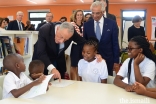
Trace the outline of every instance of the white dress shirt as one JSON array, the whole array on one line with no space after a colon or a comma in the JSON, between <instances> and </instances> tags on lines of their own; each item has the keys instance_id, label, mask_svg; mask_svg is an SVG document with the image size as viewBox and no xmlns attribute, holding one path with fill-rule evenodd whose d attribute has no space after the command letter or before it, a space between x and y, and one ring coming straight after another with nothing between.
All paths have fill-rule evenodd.
<instances>
[{"instance_id":1,"label":"white dress shirt","mask_svg":"<svg viewBox=\"0 0 156 104\"><path fill-rule=\"evenodd\" d=\"M103 15L99 21L99 24L101 32L101 36L102 35L103 29L104 19ZM96 27L97 23L95 22L98 22L94 20L94 30L96 33Z\"/></svg>"}]
</instances>

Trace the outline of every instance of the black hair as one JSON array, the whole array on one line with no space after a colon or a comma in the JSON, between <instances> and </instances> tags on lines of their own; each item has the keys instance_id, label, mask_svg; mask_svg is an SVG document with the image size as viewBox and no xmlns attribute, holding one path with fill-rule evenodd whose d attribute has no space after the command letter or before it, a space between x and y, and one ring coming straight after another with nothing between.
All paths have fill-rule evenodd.
<instances>
[{"instance_id":1,"label":"black hair","mask_svg":"<svg viewBox=\"0 0 156 104\"><path fill-rule=\"evenodd\" d=\"M86 17L88 15L92 15L90 13L86 13L85 16Z\"/></svg>"},{"instance_id":2,"label":"black hair","mask_svg":"<svg viewBox=\"0 0 156 104\"><path fill-rule=\"evenodd\" d=\"M61 22L61 19L65 19L65 21L67 21L67 17L61 17L60 20Z\"/></svg>"},{"instance_id":3,"label":"black hair","mask_svg":"<svg viewBox=\"0 0 156 104\"><path fill-rule=\"evenodd\" d=\"M141 47L143 49L143 53L145 56L153 61L154 61L155 65L156 64L156 60L151 50L150 49L150 45L146 38L142 36L137 36L133 37L130 41L132 42L136 42L140 49ZM132 58L131 58L128 64L128 82L130 85L130 81L131 69ZM156 76L155 77L156 79Z\"/></svg>"},{"instance_id":4,"label":"black hair","mask_svg":"<svg viewBox=\"0 0 156 104\"><path fill-rule=\"evenodd\" d=\"M34 60L30 62L29 67L29 73L32 74L31 72L34 72L35 70L34 71L35 67L42 66L44 66L44 63L42 61L38 60Z\"/></svg>"},{"instance_id":5,"label":"black hair","mask_svg":"<svg viewBox=\"0 0 156 104\"><path fill-rule=\"evenodd\" d=\"M133 37L130 41L136 42L140 49L141 47L143 49L143 53L146 57L150 59L156 63L155 58L151 50L150 49L150 45L146 38L142 36L135 36L137 37Z\"/></svg>"},{"instance_id":6,"label":"black hair","mask_svg":"<svg viewBox=\"0 0 156 104\"><path fill-rule=\"evenodd\" d=\"M94 46L96 51L98 50L98 43L99 43L98 39L94 37L90 37L85 43L84 45L93 45Z\"/></svg>"},{"instance_id":7,"label":"black hair","mask_svg":"<svg viewBox=\"0 0 156 104\"><path fill-rule=\"evenodd\" d=\"M5 20L8 24L9 23L9 19L7 18L5 18Z\"/></svg>"},{"instance_id":8,"label":"black hair","mask_svg":"<svg viewBox=\"0 0 156 104\"><path fill-rule=\"evenodd\" d=\"M137 15L133 17L132 22L133 23L139 22L143 20L139 15Z\"/></svg>"}]
</instances>

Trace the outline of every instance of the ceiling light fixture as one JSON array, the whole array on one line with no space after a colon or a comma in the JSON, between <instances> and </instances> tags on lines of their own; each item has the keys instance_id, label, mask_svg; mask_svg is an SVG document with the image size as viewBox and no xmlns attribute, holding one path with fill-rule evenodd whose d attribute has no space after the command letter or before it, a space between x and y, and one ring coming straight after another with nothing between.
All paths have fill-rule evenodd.
<instances>
[{"instance_id":1,"label":"ceiling light fixture","mask_svg":"<svg viewBox=\"0 0 156 104\"><path fill-rule=\"evenodd\" d=\"M83 3L85 2L83 0L79 0Z\"/></svg>"},{"instance_id":2,"label":"ceiling light fixture","mask_svg":"<svg viewBox=\"0 0 156 104\"><path fill-rule=\"evenodd\" d=\"M137 0L134 1L136 2Z\"/></svg>"},{"instance_id":3,"label":"ceiling light fixture","mask_svg":"<svg viewBox=\"0 0 156 104\"><path fill-rule=\"evenodd\" d=\"M37 3L31 0L26 0L29 2L34 3L32 4L37 4Z\"/></svg>"}]
</instances>

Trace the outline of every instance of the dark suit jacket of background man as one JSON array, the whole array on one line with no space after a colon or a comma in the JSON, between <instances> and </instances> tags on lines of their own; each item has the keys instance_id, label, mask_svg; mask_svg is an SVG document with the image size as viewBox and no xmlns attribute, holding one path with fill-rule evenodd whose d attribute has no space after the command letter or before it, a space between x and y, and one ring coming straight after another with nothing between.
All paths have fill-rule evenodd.
<instances>
[{"instance_id":1,"label":"dark suit jacket of background man","mask_svg":"<svg viewBox=\"0 0 156 104\"><path fill-rule=\"evenodd\" d=\"M38 59L44 62L45 66L44 74L46 74L47 76L48 72L47 67L51 64L53 64L60 73L61 74L61 78L64 78L64 74L66 71L66 64L64 51L66 50L72 41L74 41L80 45L84 45L83 44L85 41L85 39L79 35L78 35L76 31L74 31L74 33L72 37L68 40L64 42L64 47L62 51L58 54L57 49L58 51L57 46L55 42L55 24L53 23L48 23L46 24L39 29L38 41L37 42L34 49L33 60Z\"/></svg>"},{"instance_id":2,"label":"dark suit jacket of background man","mask_svg":"<svg viewBox=\"0 0 156 104\"><path fill-rule=\"evenodd\" d=\"M103 30L100 42L99 41L99 46L98 50L101 55L106 61L109 75L113 75L113 67L114 63L119 63L119 52L118 35L118 30L117 23L114 21L107 18L104 18ZM94 26L94 21L93 19L85 23L84 24L84 34L83 34L85 39L89 39L91 37L96 37Z\"/></svg>"},{"instance_id":3,"label":"dark suit jacket of background man","mask_svg":"<svg viewBox=\"0 0 156 104\"><path fill-rule=\"evenodd\" d=\"M36 31L39 31L40 27L41 27L48 22L41 22L43 23L39 23L36 29Z\"/></svg>"},{"instance_id":4,"label":"dark suit jacket of background man","mask_svg":"<svg viewBox=\"0 0 156 104\"><path fill-rule=\"evenodd\" d=\"M8 30L19 30L19 26L18 25L17 20L16 20L9 22L7 29ZM21 22L23 30L25 29L24 24Z\"/></svg>"}]
</instances>

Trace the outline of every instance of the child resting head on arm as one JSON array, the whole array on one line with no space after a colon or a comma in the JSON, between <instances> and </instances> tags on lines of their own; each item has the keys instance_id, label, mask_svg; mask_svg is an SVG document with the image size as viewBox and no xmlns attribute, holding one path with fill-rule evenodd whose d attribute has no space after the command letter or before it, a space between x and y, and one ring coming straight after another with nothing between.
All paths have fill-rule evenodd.
<instances>
[{"instance_id":1,"label":"child resting head on arm","mask_svg":"<svg viewBox=\"0 0 156 104\"><path fill-rule=\"evenodd\" d=\"M43 75L38 78L39 79L32 82L23 72L25 72L25 68L26 68L25 66L23 57L19 54L10 54L6 56L3 60L3 64L4 68L8 70L8 74L5 76L3 86L3 99L6 98L14 97L17 98L29 90L34 86L38 85L38 84L42 83L42 82L45 78L45 76Z\"/></svg>"},{"instance_id":2,"label":"child resting head on arm","mask_svg":"<svg viewBox=\"0 0 156 104\"><path fill-rule=\"evenodd\" d=\"M29 76L34 80L35 80L41 76L45 74L43 74L44 70L44 63L42 61L38 60L34 60L30 62L29 67L29 74L30 72Z\"/></svg>"},{"instance_id":3,"label":"child resting head on arm","mask_svg":"<svg viewBox=\"0 0 156 104\"><path fill-rule=\"evenodd\" d=\"M130 58L126 59L120 68L119 73L118 71L116 78L115 76L114 84L125 89L127 91L134 91L133 86L133 85L136 81L144 85L145 86L153 88L155 87L154 79L155 77L155 58L151 51L149 47L150 45L148 41L147 41L145 37L139 36L135 36L137 37L133 37L129 42L128 47L128 54ZM128 77L128 84L122 81L124 77Z\"/></svg>"}]
</instances>

